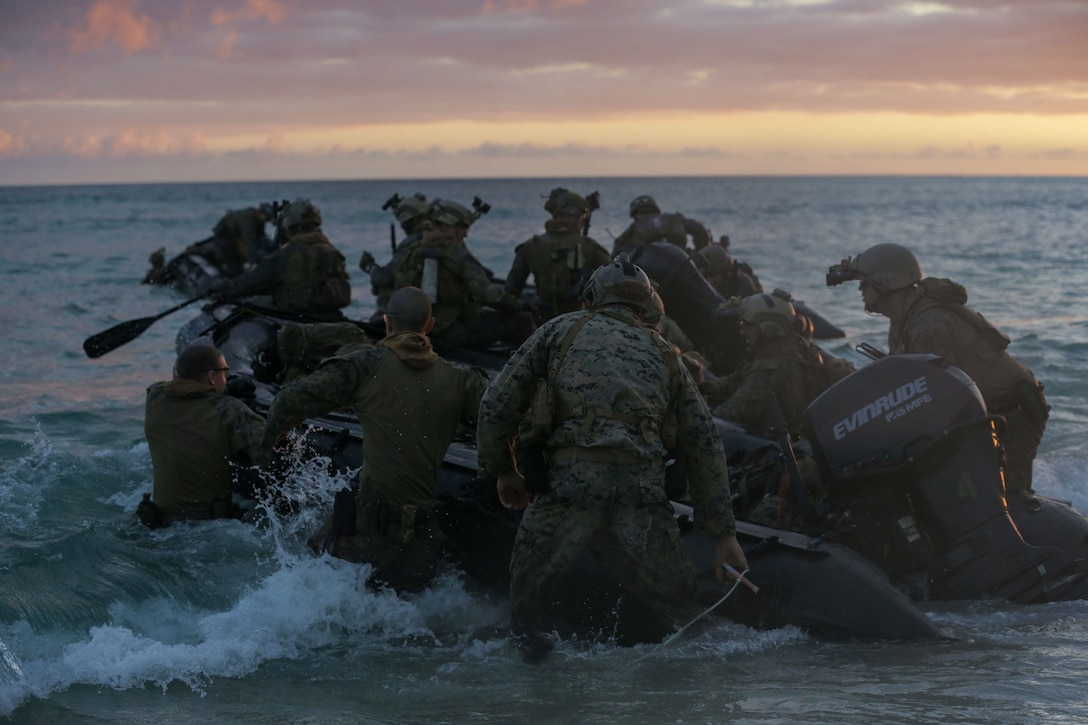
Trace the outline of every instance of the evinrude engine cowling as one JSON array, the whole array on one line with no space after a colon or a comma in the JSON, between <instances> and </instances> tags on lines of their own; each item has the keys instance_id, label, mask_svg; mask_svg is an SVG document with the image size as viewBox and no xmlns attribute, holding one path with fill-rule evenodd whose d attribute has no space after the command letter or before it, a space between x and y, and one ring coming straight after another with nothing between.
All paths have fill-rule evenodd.
<instances>
[{"instance_id":1,"label":"evinrude engine cowling","mask_svg":"<svg viewBox=\"0 0 1088 725\"><path fill-rule=\"evenodd\" d=\"M1034 547L1025 542L1007 513L998 430L1001 419L989 416L977 387L964 372L933 355L896 355L883 358L855 372L826 391L806 411L805 427L823 474L829 503L839 514L834 530L845 542L885 568L892 578L922 590L916 594L944 600L990 594L1021 602L1045 601L1050 585L1073 565L1072 557L1053 547Z\"/></svg>"}]
</instances>

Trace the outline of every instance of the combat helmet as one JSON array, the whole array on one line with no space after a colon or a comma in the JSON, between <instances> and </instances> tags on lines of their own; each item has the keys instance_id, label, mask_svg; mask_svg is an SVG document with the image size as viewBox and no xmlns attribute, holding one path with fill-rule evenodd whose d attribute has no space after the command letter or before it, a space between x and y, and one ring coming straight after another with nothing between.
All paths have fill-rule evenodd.
<instances>
[{"instance_id":1,"label":"combat helmet","mask_svg":"<svg viewBox=\"0 0 1088 725\"><path fill-rule=\"evenodd\" d=\"M556 187L549 192L544 204L544 209L548 212L554 215L556 212L556 201L559 196L568 192L567 188L561 187Z\"/></svg>"},{"instance_id":2,"label":"combat helmet","mask_svg":"<svg viewBox=\"0 0 1088 725\"><path fill-rule=\"evenodd\" d=\"M731 298L726 304L722 314L726 317L736 318L743 323L757 326L764 337L776 337L798 331L798 316L791 302L789 293L776 289L772 294L762 293L742 298Z\"/></svg>"},{"instance_id":3,"label":"combat helmet","mask_svg":"<svg viewBox=\"0 0 1088 725\"><path fill-rule=\"evenodd\" d=\"M427 218L431 205L424 194L418 192L401 201L394 209L394 215L406 233L410 233L420 222Z\"/></svg>"},{"instance_id":4,"label":"combat helmet","mask_svg":"<svg viewBox=\"0 0 1088 725\"><path fill-rule=\"evenodd\" d=\"M642 269L623 257L596 268L582 292L582 300L593 308L616 303L627 305L638 309L643 315L652 314L653 308L653 289L649 278Z\"/></svg>"},{"instance_id":5,"label":"combat helmet","mask_svg":"<svg viewBox=\"0 0 1088 725\"><path fill-rule=\"evenodd\" d=\"M708 244L695 252L692 256L692 261L698 270L705 276L725 276L733 271L734 260L723 246L716 244Z\"/></svg>"},{"instance_id":6,"label":"combat helmet","mask_svg":"<svg viewBox=\"0 0 1088 725\"><path fill-rule=\"evenodd\" d=\"M435 199L430 205L428 216L430 220L438 224L444 224L454 226L460 225L466 228L470 227L478 216L471 210L456 202L443 199Z\"/></svg>"},{"instance_id":7,"label":"combat helmet","mask_svg":"<svg viewBox=\"0 0 1088 725\"><path fill-rule=\"evenodd\" d=\"M640 195L630 202L630 217L634 218L641 215L660 214L661 210L654 198L648 195Z\"/></svg>"},{"instance_id":8,"label":"combat helmet","mask_svg":"<svg viewBox=\"0 0 1088 725\"><path fill-rule=\"evenodd\" d=\"M300 198L290 203L282 213L281 222L283 228L290 232L305 227L319 228L322 223L321 212L309 200Z\"/></svg>"},{"instance_id":9,"label":"combat helmet","mask_svg":"<svg viewBox=\"0 0 1088 725\"><path fill-rule=\"evenodd\" d=\"M585 198L575 192L564 190L563 192L555 196L552 211L553 215L567 215L577 217L589 211L589 203Z\"/></svg>"},{"instance_id":10,"label":"combat helmet","mask_svg":"<svg viewBox=\"0 0 1088 725\"><path fill-rule=\"evenodd\" d=\"M914 285L922 279L922 270L916 257L906 246L893 243L881 243L868 248L854 258L847 258L840 264L830 268L827 275L827 285L832 286L850 280L860 280L867 281L884 291L894 291Z\"/></svg>"}]
</instances>

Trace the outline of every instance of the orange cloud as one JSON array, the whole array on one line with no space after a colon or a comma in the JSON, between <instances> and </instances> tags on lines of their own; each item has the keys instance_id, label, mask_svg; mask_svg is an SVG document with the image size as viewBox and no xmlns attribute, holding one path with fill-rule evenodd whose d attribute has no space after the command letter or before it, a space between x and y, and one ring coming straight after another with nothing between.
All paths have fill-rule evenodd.
<instances>
[{"instance_id":1,"label":"orange cloud","mask_svg":"<svg viewBox=\"0 0 1088 725\"><path fill-rule=\"evenodd\" d=\"M70 31L67 36L71 39L70 52L79 53L112 45L120 47L129 55L147 47L158 40L160 33L159 27L146 15L137 16L134 10L137 0L97 0L87 12L84 24Z\"/></svg>"},{"instance_id":2,"label":"orange cloud","mask_svg":"<svg viewBox=\"0 0 1088 725\"><path fill-rule=\"evenodd\" d=\"M0 128L0 158L12 157L17 156L24 150L24 143L12 135L5 128Z\"/></svg>"},{"instance_id":3,"label":"orange cloud","mask_svg":"<svg viewBox=\"0 0 1088 725\"><path fill-rule=\"evenodd\" d=\"M288 14L288 7L283 3L276 0L247 0L245 7L238 11L231 11L220 8L214 9L211 16L212 24L218 26L228 24L240 19L254 20L263 18L270 24L275 25L282 21Z\"/></svg>"},{"instance_id":4,"label":"orange cloud","mask_svg":"<svg viewBox=\"0 0 1088 725\"><path fill-rule=\"evenodd\" d=\"M487 14L502 10L506 10L516 12L532 12L538 9L543 3L539 0L486 0L482 9L483 14ZM570 6L586 5L587 0L552 0L551 5L556 9Z\"/></svg>"}]
</instances>

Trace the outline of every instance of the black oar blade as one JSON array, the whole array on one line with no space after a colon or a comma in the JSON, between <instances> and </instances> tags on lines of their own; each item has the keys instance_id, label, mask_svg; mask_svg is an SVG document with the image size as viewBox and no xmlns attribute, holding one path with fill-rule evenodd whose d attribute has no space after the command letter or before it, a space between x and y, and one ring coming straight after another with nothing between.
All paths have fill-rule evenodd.
<instances>
[{"instance_id":1,"label":"black oar blade","mask_svg":"<svg viewBox=\"0 0 1088 725\"><path fill-rule=\"evenodd\" d=\"M123 345L137 337L160 318L155 316L126 321L88 338L83 342L83 349L89 358L97 358Z\"/></svg>"},{"instance_id":2,"label":"black oar blade","mask_svg":"<svg viewBox=\"0 0 1088 725\"><path fill-rule=\"evenodd\" d=\"M92 336L86 339L83 345L85 353L92 359L99 357L136 338L157 321L170 314L204 298L207 295L199 295L154 316L142 318L124 322Z\"/></svg>"}]
</instances>

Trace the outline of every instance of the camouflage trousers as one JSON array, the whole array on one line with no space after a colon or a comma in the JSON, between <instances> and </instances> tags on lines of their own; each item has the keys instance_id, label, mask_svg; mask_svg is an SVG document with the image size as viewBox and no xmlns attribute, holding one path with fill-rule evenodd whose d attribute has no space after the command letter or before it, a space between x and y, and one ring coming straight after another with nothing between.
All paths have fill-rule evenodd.
<instances>
[{"instance_id":1,"label":"camouflage trousers","mask_svg":"<svg viewBox=\"0 0 1088 725\"><path fill-rule=\"evenodd\" d=\"M664 464L618 464L578 461L553 464L549 472L550 493L538 495L525 512L516 536L511 559L511 606L515 630L550 631L555 624L550 610L559 588L591 541L615 578L648 604L671 629L691 614L695 580L693 567L682 545L679 530L664 491Z\"/></svg>"}]
</instances>

